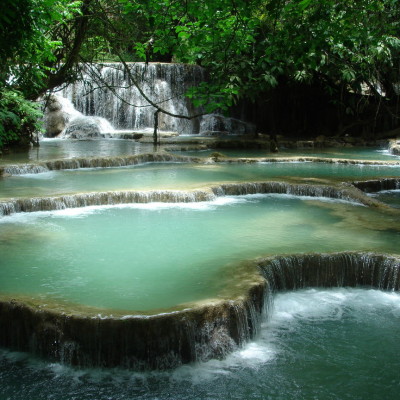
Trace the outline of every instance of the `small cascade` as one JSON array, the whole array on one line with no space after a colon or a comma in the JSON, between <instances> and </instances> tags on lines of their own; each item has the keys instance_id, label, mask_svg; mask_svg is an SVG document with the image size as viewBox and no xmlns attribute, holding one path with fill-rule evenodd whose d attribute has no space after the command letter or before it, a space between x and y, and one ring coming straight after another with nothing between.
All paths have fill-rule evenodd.
<instances>
[{"instance_id":1,"label":"small cascade","mask_svg":"<svg viewBox=\"0 0 400 400\"><path fill-rule=\"evenodd\" d=\"M359 196L354 196L350 191L345 188L340 188L332 186L324 185L298 184L294 184L283 182L270 181L266 182L260 182L223 184L213 188L215 194L219 196L225 196L255 194L285 194L297 196L317 197L338 199L347 201L360 202Z\"/></svg>"},{"instance_id":2,"label":"small cascade","mask_svg":"<svg viewBox=\"0 0 400 400\"><path fill-rule=\"evenodd\" d=\"M7 165L3 167L0 167L0 176L3 175L12 175L35 174L47 172L50 170L45 166L46 165L41 164L17 164L13 165Z\"/></svg>"},{"instance_id":3,"label":"small cascade","mask_svg":"<svg viewBox=\"0 0 400 400\"><path fill-rule=\"evenodd\" d=\"M93 117L87 116L81 116L75 118L69 122L59 136L66 139L79 139L98 138L110 136L114 132L114 128L112 126L105 118L94 116Z\"/></svg>"},{"instance_id":4,"label":"small cascade","mask_svg":"<svg viewBox=\"0 0 400 400\"><path fill-rule=\"evenodd\" d=\"M185 363L221 358L253 338L259 329L265 295L265 282L253 267L259 278L250 285L246 285L238 297L230 300L210 300L207 304L188 306L182 310L173 310L159 314L147 315L125 315L114 309L112 315L103 316L100 310L51 305L37 306L33 303L2 296L0 300L0 344L16 350L25 351L56 361L71 365L90 367L125 367L137 370L173 368Z\"/></svg>"},{"instance_id":5,"label":"small cascade","mask_svg":"<svg viewBox=\"0 0 400 400\"><path fill-rule=\"evenodd\" d=\"M78 158L54 160L45 161L33 164L17 164L0 166L0 176L5 174L14 175L47 172L53 170L64 170L84 168L96 168L119 167L140 164L150 162L173 162L198 163L209 163L210 160L198 157L182 156L166 152L159 152L157 153L147 153L123 156ZM292 157L290 158L229 158L222 158L219 160L213 160L213 162L217 162L233 164L245 164L269 162L273 163L304 162L309 162L332 163L332 159L323 159L308 157ZM393 162L375 161L371 162L367 160L362 162L366 165L370 165L395 166L400 165L400 162ZM341 160L337 159L334 163L341 163L346 164L348 160ZM362 182L356 182L356 186L361 188ZM393 179L385 179L389 183ZM392 182L397 182L396 177Z\"/></svg>"},{"instance_id":6,"label":"small cascade","mask_svg":"<svg viewBox=\"0 0 400 400\"><path fill-rule=\"evenodd\" d=\"M360 191L351 186L343 188L331 186L302 184L292 184L284 182L268 181L267 182L237 183L223 184L203 189L185 191L181 190L132 191L116 191L85 193L81 193L52 197L46 197L7 199L0 202L0 216L6 216L14 213L25 212L50 211L91 206L114 205L157 202L172 203L182 203L212 201L221 196L236 196L254 194L284 194L300 196L338 199L368 205L381 205L381 203L365 195Z\"/></svg>"},{"instance_id":7,"label":"small cascade","mask_svg":"<svg viewBox=\"0 0 400 400\"><path fill-rule=\"evenodd\" d=\"M40 163L32 164L24 164L6 165L0 168L0 176L7 174L11 175L32 174L52 171L55 170L68 170L84 168L98 168L119 167L137 165L147 163L157 162L161 163L166 162L188 162L195 163L204 162L200 159L195 157L188 157L161 152L159 153L146 153L134 155L107 157L100 157L78 158L54 160L45 161Z\"/></svg>"},{"instance_id":8,"label":"small cascade","mask_svg":"<svg viewBox=\"0 0 400 400\"><path fill-rule=\"evenodd\" d=\"M274 290L291 290L309 287L321 287L366 286L386 290L400 290L400 261L398 257L370 253L344 252L345 253L319 254L301 254L271 257L259 260L258 265L266 279Z\"/></svg>"},{"instance_id":9,"label":"small cascade","mask_svg":"<svg viewBox=\"0 0 400 400\"><path fill-rule=\"evenodd\" d=\"M400 139L393 139L389 141L389 144L388 148L389 152L390 153L394 155L400 155Z\"/></svg>"},{"instance_id":10,"label":"small cascade","mask_svg":"<svg viewBox=\"0 0 400 400\"><path fill-rule=\"evenodd\" d=\"M381 178L383 179L375 180L359 181L353 182L353 185L364 192L369 193L373 193L386 190L396 190L400 189L400 178Z\"/></svg>"},{"instance_id":11,"label":"small cascade","mask_svg":"<svg viewBox=\"0 0 400 400\"><path fill-rule=\"evenodd\" d=\"M185 203L207 201L211 201L215 199L214 194L210 191L204 190L184 191L162 190L150 191L145 192L139 191L115 191L105 192L83 193L53 197L24 198L18 199L11 199L4 201L0 201L0 216L10 215L14 213L25 212L50 211L93 206L132 204L139 204L156 202L171 203Z\"/></svg>"},{"instance_id":12,"label":"small cascade","mask_svg":"<svg viewBox=\"0 0 400 400\"><path fill-rule=\"evenodd\" d=\"M400 165L399 161L366 160L346 159L334 158L330 158L307 156L295 156L291 157L282 157L272 158L266 157L255 159L250 158L224 159L224 162L237 163L259 162L274 163L301 162L307 162L331 164L357 165L361 167L365 165L368 166L396 166Z\"/></svg>"},{"instance_id":13,"label":"small cascade","mask_svg":"<svg viewBox=\"0 0 400 400\"><path fill-rule=\"evenodd\" d=\"M89 367L125 367L137 370L173 368L185 363L209 360L213 358L222 358L256 336L265 310L271 297L271 290L291 290L309 287L356 286L370 287L387 290L400 290L400 259L395 256L356 252L282 255L268 257L255 261L247 271L248 275L240 289L231 300L213 300L197 305L182 305L181 309L148 315L122 313L117 310L108 311L79 306L35 303L32 299L16 299L12 297L0 296L0 344L19 351L29 351L34 354L67 364Z\"/></svg>"}]
</instances>

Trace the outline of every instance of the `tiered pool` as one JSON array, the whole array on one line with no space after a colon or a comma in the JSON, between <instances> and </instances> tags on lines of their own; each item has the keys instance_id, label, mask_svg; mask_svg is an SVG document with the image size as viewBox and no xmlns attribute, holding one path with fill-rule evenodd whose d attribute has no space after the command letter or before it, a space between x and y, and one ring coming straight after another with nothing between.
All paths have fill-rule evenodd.
<instances>
[{"instance_id":1,"label":"tiered pool","mask_svg":"<svg viewBox=\"0 0 400 400\"><path fill-rule=\"evenodd\" d=\"M171 315L206 305L232 301L242 296L256 272L252 260L278 255L358 252L367 258L373 253L399 256L400 234L398 210L387 202L368 207L357 199L314 196L270 193L232 195L214 190L215 195L201 200L169 203L155 201L139 204L105 205L36 212L18 212L0 217L0 290L3 297L15 302L27 301L36 307L69 313L70 308L100 324L118 314L122 318L149 318L153 315ZM298 291L284 291L274 295L274 305L255 336L220 359L194 363L165 371L141 372L122 369L76 368L3 349L0 354L0 398L11 399L157 399L259 398L282 399L336 398L367 399L395 398L400 388L397 336L400 332L400 299L398 291L343 288L304 288ZM166 190L193 191L227 183L244 184L267 181L331 185L346 188L354 181L388 178L400 180L400 167L391 156L371 157L363 150L340 158L377 160L377 163L287 162L190 162L153 163L123 167L63 170L0 177L0 201L88 192ZM131 142L116 145L100 154L106 157L141 153ZM37 159L24 155L26 162L41 161L47 157ZM161 329L158 333L161 341L165 333ZM54 159L61 158L57 149Z\"/></svg>"}]
</instances>

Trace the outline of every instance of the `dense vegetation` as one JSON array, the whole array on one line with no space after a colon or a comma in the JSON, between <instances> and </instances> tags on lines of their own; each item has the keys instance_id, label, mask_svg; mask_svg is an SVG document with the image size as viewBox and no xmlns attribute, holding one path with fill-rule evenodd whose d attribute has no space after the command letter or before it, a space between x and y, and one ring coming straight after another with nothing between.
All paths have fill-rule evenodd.
<instances>
[{"instance_id":1,"label":"dense vegetation","mask_svg":"<svg viewBox=\"0 0 400 400\"><path fill-rule=\"evenodd\" d=\"M208 71L209 81L187 94L198 105L203 105L207 111L224 110L237 104L245 108L252 100L257 105L252 107L256 113L261 109L264 120L254 117L269 129L284 130L283 120L297 120L296 124L287 125L286 129L298 129L309 124L303 115L318 115L318 102L331 106L340 125L335 128L341 133L347 132L350 126L368 126L369 130L390 129L398 126L398 85L400 81L400 2L395 0L160 0L2 0L3 10L0 19L0 146L16 142L35 140L33 134L38 128L38 110L32 102L48 90L73 80L79 75L79 63L107 60L138 61L170 61L200 64ZM289 114L279 120L279 114L286 111Z\"/></svg>"}]
</instances>

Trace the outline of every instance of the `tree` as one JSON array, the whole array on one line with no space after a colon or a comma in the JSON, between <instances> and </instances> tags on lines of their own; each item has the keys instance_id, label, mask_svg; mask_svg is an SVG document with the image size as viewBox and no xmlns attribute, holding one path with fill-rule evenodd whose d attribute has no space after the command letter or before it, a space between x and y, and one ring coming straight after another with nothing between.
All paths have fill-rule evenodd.
<instances>
[{"instance_id":1,"label":"tree","mask_svg":"<svg viewBox=\"0 0 400 400\"><path fill-rule=\"evenodd\" d=\"M310 88L322 89L342 113L359 113L361 104L375 107L372 115L387 113L396 119L398 95L397 85L400 79L400 22L400 3L395 0L207 0L20 0L3 0L4 11L0 17L0 106L1 118L0 137L3 143L25 135L11 127L19 120L26 120L24 112L34 112L23 101L34 100L47 91L79 78L80 63L118 59L127 68L126 61L174 61L201 65L207 72L208 80L185 94L206 112L226 110L240 100L260 100L287 87L306 92ZM354 95L359 95L362 101L354 101ZM159 112L165 112L159 105L154 104Z\"/></svg>"},{"instance_id":2,"label":"tree","mask_svg":"<svg viewBox=\"0 0 400 400\"><path fill-rule=\"evenodd\" d=\"M39 117L38 106L32 102L49 89L74 78L71 73L76 62L84 39L89 17L89 8L91 0L76 1L60 0L21 0L17 2L13 0L3 0L4 12L0 17L0 142L0 147L8 144L34 141L33 132L37 130Z\"/></svg>"},{"instance_id":3,"label":"tree","mask_svg":"<svg viewBox=\"0 0 400 400\"><path fill-rule=\"evenodd\" d=\"M159 0L140 1L120 0L128 14L145 16L147 29L144 40L135 46L137 56L146 59L149 41L152 40L152 54L172 54L176 61L201 64L208 71L210 80L187 94L199 105L204 105L208 111L228 108L239 99L255 99L273 89L286 85L297 86L301 88L317 86L323 89L336 104L342 104L345 111L358 112L344 94L353 93L364 94L367 88L373 97L364 97L365 101L376 99L379 107L394 115L390 105L397 101L395 86L400 79L399 69L400 32L398 18L400 14L400 3L395 0L345 0L340 2L333 0L246 0L195 0L189 1Z\"/></svg>"}]
</instances>

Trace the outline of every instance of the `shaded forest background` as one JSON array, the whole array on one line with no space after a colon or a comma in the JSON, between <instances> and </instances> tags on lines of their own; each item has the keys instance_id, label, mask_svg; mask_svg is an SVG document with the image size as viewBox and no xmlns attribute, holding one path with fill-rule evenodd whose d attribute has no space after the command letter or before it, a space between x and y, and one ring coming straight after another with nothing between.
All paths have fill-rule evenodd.
<instances>
[{"instance_id":1,"label":"shaded forest background","mask_svg":"<svg viewBox=\"0 0 400 400\"><path fill-rule=\"evenodd\" d=\"M36 143L35 133L40 130L41 110L37 100L50 90L79 79L83 64L108 61L129 62L175 62L201 65L205 70L209 80L185 93L197 106L202 106L205 112L225 112L256 124L258 131L301 138L313 137L321 134L338 136L351 135L373 138L396 135L400 126L400 2L396 0L168 0L3 0L0 16L0 147Z\"/></svg>"}]
</instances>

